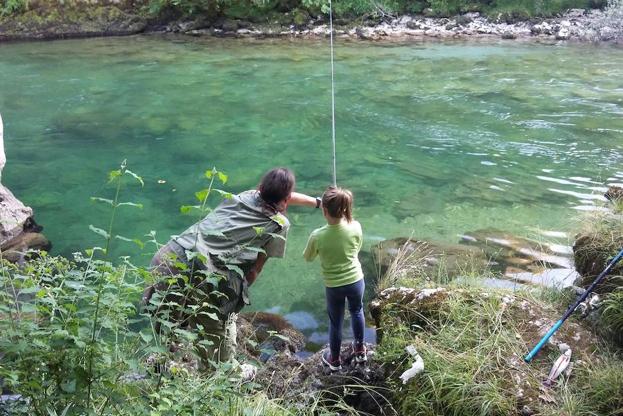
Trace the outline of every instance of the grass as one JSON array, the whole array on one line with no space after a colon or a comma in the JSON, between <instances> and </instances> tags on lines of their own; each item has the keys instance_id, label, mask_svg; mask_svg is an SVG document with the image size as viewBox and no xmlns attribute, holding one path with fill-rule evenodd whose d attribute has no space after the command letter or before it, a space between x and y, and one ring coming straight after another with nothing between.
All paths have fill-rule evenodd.
<instances>
[{"instance_id":1,"label":"grass","mask_svg":"<svg viewBox=\"0 0 623 416\"><path fill-rule=\"evenodd\" d=\"M583 227L574 246L574 258L577 270L583 276L582 285L586 286L592 282L596 275L602 271L610 260L614 256L623 248L623 205L620 200L607 204L608 210L587 214L583 222ZM602 302L598 324L598 329L605 335L623 345L623 262L620 262L596 289L601 294ZM623 9L623 1L618 1L622 11Z\"/></svg>"},{"instance_id":2,"label":"grass","mask_svg":"<svg viewBox=\"0 0 623 416\"><path fill-rule=\"evenodd\" d=\"M400 414L433 416L450 415L517 415L525 409L540 415L594 416L623 414L623 359L613 346L595 335L587 324L574 317L568 320L554 337L555 341L568 343L572 347L574 367L569 377L563 376L552 389L543 390L542 383L560 352L555 346L546 345L532 363L526 364L522 358L536 343L553 322L557 320L577 295L571 290L560 291L548 288L537 288L515 292L477 286L483 272L478 270L465 270L465 275L470 277L459 282L443 277L443 267L437 277L422 279L422 259L402 246L397 252L385 275L379 280L377 291L381 299L380 315L376 317L383 337L376 354L388 369L388 385L394 392L392 399ZM607 296L601 309L602 319L614 333L623 331L623 292L619 289ZM404 351L407 345L415 346L425 362L425 371L404 386L397 377L411 365L412 358ZM445 290L418 301L415 297L419 289L444 286ZM611 245L623 236L623 232L603 224L603 230L610 232L604 240ZM396 285L405 286L413 291L382 291ZM614 221L612 216L604 218Z\"/></svg>"},{"instance_id":3,"label":"grass","mask_svg":"<svg viewBox=\"0 0 623 416\"><path fill-rule=\"evenodd\" d=\"M403 415L518 415L524 405L541 415L567 414L571 415L620 414L623 385L622 360L608 346L600 344L587 330L574 323L562 329L557 338L572 345L575 366L570 378L563 377L555 387L547 392L557 403L547 403L542 400L541 384L559 353L556 348L546 347L532 364L524 363L522 357L540 337L538 330L530 323L536 319L554 321L561 309L543 304L542 298L526 292L516 293L513 297L507 292L473 288L451 287L441 296L432 296L420 302L390 302L382 314L383 340L377 352L379 357L390 369L389 378L395 392L394 399ZM425 371L404 387L397 380L398 375L410 366L410 359L404 348L408 345L414 345L425 361ZM579 333L584 340L576 343L572 338ZM560 414L560 405L570 411Z\"/></svg>"}]
</instances>

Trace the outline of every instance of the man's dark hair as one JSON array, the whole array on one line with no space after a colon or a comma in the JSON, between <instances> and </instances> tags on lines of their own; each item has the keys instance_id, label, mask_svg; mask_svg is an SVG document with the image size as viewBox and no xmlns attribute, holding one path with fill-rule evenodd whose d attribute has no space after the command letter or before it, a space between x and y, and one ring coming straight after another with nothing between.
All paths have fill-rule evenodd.
<instances>
[{"instance_id":1,"label":"man's dark hair","mask_svg":"<svg viewBox=\"0 0 623 416\"><path fill-rule=\"evenodd\" d=\"M293 190L295 185L295 176L289 169L280 167L281 168L274 168L267 172L262 178L259 185L260 197L266 202L270 204L275 204L283 200L289 196Z\"/></svg>"}]
</instances>

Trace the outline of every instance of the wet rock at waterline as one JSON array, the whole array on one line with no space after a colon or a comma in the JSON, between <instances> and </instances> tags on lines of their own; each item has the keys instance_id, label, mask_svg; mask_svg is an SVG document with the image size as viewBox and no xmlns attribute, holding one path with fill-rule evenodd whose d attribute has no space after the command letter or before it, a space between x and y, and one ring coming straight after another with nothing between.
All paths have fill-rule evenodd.
<instances>
[{"instance_id":1,"label":"wet rock at waterline","mask_svg":"<svg viewBox=\"0 0 623 416\"><path fill-rule=\"evenodd\" d=\"M295 353L300 351L304 348L306 340L304 335L296 329L282 316L265 312L250 312L239 314L237 322L237 342L240 349L251 356L266 361L273 353L286 351L289 353Z\"/></svg>"},{"instance_id":2,"label":"wet rock at waterline","mask_svg":"<svg viewBox=\"0 0 623 416\"><path fill-rule=\"evenodd\" d=\"M33 211L30 207L25 206L21 201L16 198L10 190L2 185L0 185L0 249L2 252L2 257L13 262L22 262L27 254L28 250L44 250L48 251L51 247L51 244L43 234L39 234L43 227L38 226L34 220Z\"/></svg>"},{"instance_id":3,"label":"wet rock at waterline","mask_svg":"<svg viewBox=\"0 0 623 416\"><path fill-rule=\"evenodd\" d=\"M409 272L409 275L431 279L439 276L451 278L468 273L485 270L489 265L484 253L480 248L466 246L436 243L413 239L403 238L397 238L381 242L371 248L372 262L377 275L383 276L390 267L398 268L397 272Z\"/></svg>"}]
</instances>

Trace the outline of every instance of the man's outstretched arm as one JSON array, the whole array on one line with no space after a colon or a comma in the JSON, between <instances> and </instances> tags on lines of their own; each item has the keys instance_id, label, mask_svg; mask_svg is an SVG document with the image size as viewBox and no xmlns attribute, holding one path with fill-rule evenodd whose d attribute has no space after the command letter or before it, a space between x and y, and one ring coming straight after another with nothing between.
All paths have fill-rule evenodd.
<instances>
[{"instance_id":1,"label":"man's outstretched arm","mask_svg":"<svg viewBox=\"0 0 623 416\"><path fill-rule=\"evenodd\" d=\"M289 204L294 205L299 205L313 207L315 208L317 205L317 198L304 194L296 192L292 192L290 197Z\"/></svg>"}]
</instances>

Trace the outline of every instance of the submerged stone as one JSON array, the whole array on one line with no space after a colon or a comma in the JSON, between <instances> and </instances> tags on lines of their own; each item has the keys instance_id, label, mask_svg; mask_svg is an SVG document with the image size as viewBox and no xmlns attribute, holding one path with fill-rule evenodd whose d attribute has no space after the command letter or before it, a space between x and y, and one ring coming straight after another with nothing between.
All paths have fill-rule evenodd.
<instances>
[{"instance_id":1,"label":"submerged stone","mask_svg":"<svg viewBox=\"0 0 623 416\"><path fill-rule=\"evenodd\" d=\"M569 269L573 268L573 262L569 255L570 248L566 246L557 244L541 243L524 238L518 237L506 232L495 229L483 229L461 235L461 243L468 245L480 247L487 255L489 259L500 265L500 269L506 273L508 267L534 273L539 273L548 268L554 269L558 268Z\"/></svg>"},{"instance_id":2,"label":"submerged stone","mask_svg":"<svg viewBox=\"0 0 623 416\"><path fill-rule=\"evenodd\" d=\"M511 272L507 272L505 276L511 279L526 283L549 287L560 289L573 286L576 279L580 276L575 269L569 268L557 268L555 269L548 269L540 273L520 272L515 273Z\"/></svg>"},{"instance_id":3,"label":"submerged stone","mask_svg":"<svg viewBox=\"0 0 623 416\"><path fill-rule=\"evenodd\" d=\"M468 272L486 270L489 264L482 249L461 245L445 244L407 238L396 238L378 243L371 248L373 262L381 276L385 274L390 267L397 262L404 263L399 266L416 272L413 277L431 278L442 275L452 278Z\"/></svg>"}]
</instances>

